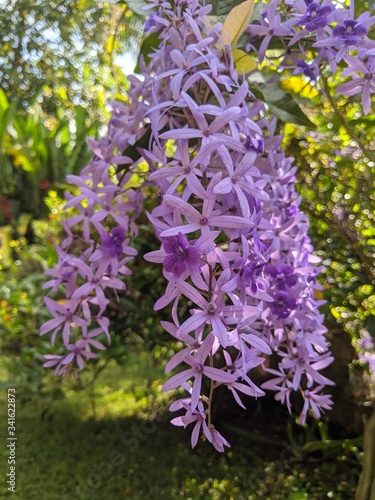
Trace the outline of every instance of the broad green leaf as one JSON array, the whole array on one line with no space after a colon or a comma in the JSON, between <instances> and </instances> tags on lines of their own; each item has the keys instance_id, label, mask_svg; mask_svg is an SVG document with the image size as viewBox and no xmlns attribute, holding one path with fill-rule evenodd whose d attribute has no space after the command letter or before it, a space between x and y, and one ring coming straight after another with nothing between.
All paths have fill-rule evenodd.
<instances>
[{"instance_id":1,"label":"broad green leaf","mask_svg":"<svg viewBox=\"0 0 375 500\"><path fill-rule=\"evenodd\" d=\"M226 18L223 25L222 30L222 37L225 44L234 47L236 46L238 40L249 24L252 13L253 12L254 0L246 0L246 1L237 6L232 9Z\"/></svg>"},{"instance_id":2,"label":"broad green leaf","mask_svg":"<svg viewBox=\"0 0 375 500\"><path fill-rule=\"evenodd\" d=\"M257 1L255 4L251 17L250 22L257 21L259 20L261 11L265 4L264 3L264 2Z\"/></svg>"},{"instance_id":3,"label":"broad green leaf","mask_svg":"<svg viewBox=\"0 0 375 500\"><path fill-rule=\"evenodd\" d=\"M272 84L258 83L257 87L263 95L264 101L272 112L284 123L292 123L309 127L310 128L316 128L315 124L311 122L298 105L290 93L282 90L277 84ZM253 89L251 89L255 96L256 94Z\"/></svg>"},{"instance_id":4,"label":"broad green leaf","mask_svg":"<svg viewBox=\"0 0 375 500\"><path fill-rule=\"evenodd\" d=\"M142 55L146 64L147 64L151 61L150 55L159 47L161 40L158 33L152 33L146 37L142 43L140 50L140 55ZM137 73L141 72L139 64L139 57L138 61L134 71Z\"/></svg>"},{"instance_id":5,"label":"broad green leaf","mask_svg":"<svg viewBox=\"0 0 375 500\"><path fill-rule=\"evenodd\" d=\"M215 0L211 3L213 7L210 13L210 16L216 16L218 17L225 16L235 7L243 2L243 0Z\"/></svg>"},{"instance_id":6,"label":"broad green leaf","mask_svg":"<svg viewBox=\"0 0 375 500\"><path fill-rule=\"evenodd\" d=\"M308 83L300 76L291 76L280 83L280 85L283 90L289 91L297 95L302 98L312 99L319 94L315 87L312 86Z\"/></svg>"},{"instance_id":7,"label":"broad green leaf","mask_svg":"<svg viewBox=\"0 0 375 500\"><path fill-rule=\"evenodd\" d=\"M251 57L243 51L239 49L234 49L233 52L233 57L236 70L239 75L242 75L243 72L247 73L251 71L257 67L257 62Z\"/></svg>"}]
</instances>

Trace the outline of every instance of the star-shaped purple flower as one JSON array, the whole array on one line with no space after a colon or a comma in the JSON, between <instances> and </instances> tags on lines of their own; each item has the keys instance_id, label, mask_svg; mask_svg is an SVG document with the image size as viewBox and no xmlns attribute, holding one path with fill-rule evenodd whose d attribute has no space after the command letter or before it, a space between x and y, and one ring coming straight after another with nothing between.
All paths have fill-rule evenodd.
<instances>
[{"instance_id":1,"label":"star-shaped purple flower","mask_svg":"<svg viewBox=\"0 0 375 500\"><path fill-rule=\"evenodd\" d=\"M125 230L119 226L112 229L110 235L108 234L103 235L102 242L104 250L107 250L110 256L120 259L123 253L123 244L125 240Z\"/></svg>"},{"instance_id":2,"label":"star-shaped purple flower","mask_svg":"<svg viewBox=\"0 0 375 500\"><path fill-rule=\"evenodd\" d=\"M360 39L367 35L369 29L363 24L359 23L355 20L349 19L345 19L342 24L339 24L334 27L332 32L334 36L341 40L347 45L356 45Z\"/></svg>"},{"instance_id":3,"label":"star-shaped purple flower","mask_svg":"<svg viewBox=\"0 0 375 500\"><path fill-rule=\"evenodd\" d=\"M294 273L294 269L290 265L282 264L278 267L274 264L270 264L266 266L266 274L272 278L273 278L276 284L276 288L280 290L283 289L284 291L286 287L292 287L296 284L298 280L298 276Z\"/></svg>"},{"instance_id":4,"label":"star-shaped purple flower","mask_svg":"<svg viewBox=\"0 0 375 500\"><path fill-rule=\"evenodd\" d=\"M299 22L299 26L304 26L307 31L311 32L316 30L321 29L327 26L328 21L327 17L331 14L333 10L333 6L328 4L326 5L320 6L318 2L315 2L310 0L306 0L307 7L306 14L302 16Z\"/></svg>"},{"instance_id":5,"label":"star-shaped purple flower","mask_svg":"<svg viewBox=\"0 0 375 500\"><path fill-rule=\"evenodd\" d=\"M186 236L179 232L177 236L166 237L163 242L164 249L167 255L164 260L164 266L167 272L172 272L177 279L181 276L186 269L192 271L199 268L200 256L200 252L195 246L190 244Z\"/></svg>"},{"instance_id":6,"label":"star-shaped purple flower","mask_svg":"<svg viewBox=\"0 0 375 500\"><path fill-rule=\"evenodd\" d=\"M282 319L284 319L288 317L292 311L292 310L296 308L296 299L290 296L286 291L282 290L277 290L273 295L274 301L271 305L272 312L277 316Z\"/></svg>"}]
</instances>

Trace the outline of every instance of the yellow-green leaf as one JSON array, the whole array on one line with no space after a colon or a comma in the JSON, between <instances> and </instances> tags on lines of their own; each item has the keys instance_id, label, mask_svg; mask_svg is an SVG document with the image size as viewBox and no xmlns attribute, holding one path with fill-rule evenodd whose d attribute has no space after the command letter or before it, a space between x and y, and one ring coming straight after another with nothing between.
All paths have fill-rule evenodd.
<instances>
[{"instance_id":1,"label":"yellow-green leaf","mask_svg":"<svg viewBox=\"0 0 375 500\"><path fill-rule=\"evenodd\" d=\"M233 58L236 70L239 75L242 75L243 72L247 73L251 71L257 67L257 62L251 57L243 51L239 49L234 49L233 52Z\"/></svg>"},{"instance_id":2,"label":"yellow-green leaf","mask_svg":"<svg viewBox=\"0 0 375 500\"><path fill-rule=\"evenodd\" d=\"M235 7L231 10L226 18L222 27L222 37L225 44L235 47L240 37L248 26L253 10L254 4L254 0L246 0L246 1Z\"/></svg>"},{"instance_id":3,"label":"yellow-green leaf","mask_svg":"<svg viewBox=\"0 0 375 500\"><path fill-rule=\"evenodd\" d=\"M280 86L283 90L291 91L293 93L298 95L303 98L311 99L317 96L318 92L315 87L313 87L308 83L300 76L289 76L288 79L281 81Z\"/></svg>"},{"instance_id":4,"label":"yellow-green leaf","mask_svg":"<svg viewBox=\"0 0 375 500\"><path fill-rule=\"evenodd\" d=\"M116 39L115 35L110 35L108 38L106 45L106 50L107 54L111 55L114 50L116 43Z\"/></svg>"}]
</instances>

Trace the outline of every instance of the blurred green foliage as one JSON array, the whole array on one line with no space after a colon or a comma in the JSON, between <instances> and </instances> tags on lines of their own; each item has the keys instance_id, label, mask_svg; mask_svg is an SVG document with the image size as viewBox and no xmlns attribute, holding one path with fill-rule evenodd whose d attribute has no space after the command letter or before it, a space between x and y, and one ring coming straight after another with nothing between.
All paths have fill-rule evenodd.
<instances>
[{"instance_id":1,"label":"blurred green foliage","mask_svg":"<svg viewBox=\"0 0 375 500\"><path fill-rule=\"evenodd\" d=\"M166 404L166 396L160 394L162 368L178 347L160 325L160 321L169 318L169 310L154 311L153 306L166 285L159 267L145 262L142 255L159 247L144 214L139 221L138 255L131 264L133 275L126 281L128 289L117 297L110 296L111 344L77 382L71 381L69 390L53 377L53 371L42 368L43 354L58 352L45 337L39 337L39 327L48 318L43 303L44 270L56 263L55 244L61 241L61 216L66 173L79 173L90 157L84 138L100 135L100 128L106 117L105 101L112 99L126 100L127 81L115 63L115 55L124 53L130 41L138 40L139 22L124 3L112 4L83 0L60 2L11 0L6 7L0 5L0 30L5 42L0 48L0 185L0 235L3 257L0 262L0 368L6 368L0 386L17 386L20 402L37 401L39 412L28 426L30 406L21 415L24 441L36 458L35 443L44 442L46 424L52 440L42 449L43 457L30 464L30 453L20 456L22 470L30 470L41 481L43 463L52 481L48 490L44 483L43 491L60 493L60 486L68 494L75 494L76 485L70 480L72 468L80 456L79 475L84 478L91 471L92 441L85 448L80 440L83 433L95 433L94 444L99 451L98 461L106 460L116 444L116 439L129 422L114 420L119 414L133 420L148 418ZM293 77L285 71L277 74L272 65L261 70L263 80L272 75L294 110L299 108L317 128L308 132L300 122L287 126L284 144L299 166L298 177L303 209L310 216L312 242L324 265L320 279L324 287L321 297L327 301L323 307L329 331L345 329L356 343L362 331L375 332L375 165L374 116L363 117L356 99L337 96L334 91L338 78L325 81L328 100L302 77ZM319 498L346 498L353 493L361 458L359 441L346 439L331 441L322 422L318 429L290 430L286 445L290 453L273 462L254 452L253 443L240 436L226 458L212 457L202 443L197 451L189 452L186 436L182 434L176 448L168 423L137 450L100 491L109 498L132 494L213 498ZM64 429L65 421L47 410L62 396L66 398L62 407L86 412L85 416L70 415L74 441L65 446ZM40 495L41 487L25 475L20 478L22 491L27 495ZM151 211L155 193L149 190L146 210ZM50 449L56 451L56 459L50 457ZM145 43L144 50L148 53L152 48ZM186 472L185 460L192 464ZM34 427L41 439L34 438ZM305 471L302 460L309 461ZM151 470L151 480L144 482ZM166 473L160 475L161 464Z\"/></svg>"},{"instance_id":2,"label":"blurred green foliage","mask_svg":"<svg viewBox=\"0 0 375 500\"><path fill-rule=\"evenodd\" d=\"M36 244L30 245L20 233L24 231L28 223L29 218L21 218L17 238L9 239L13 258L0 260L0 348L2 365L6 367L9 379L3 381L1 386L12 384L20 390L20 398L25 399L36 396L42 400L56 395L59 391L57 382L42 368L43 352L51 349L48 341L40 338L38 332L40 325L48 318L43 301L44 291L42 287L45 281L44 270L56 261L54 246L56 242L60 224L59 217L51 215L47 220L39 221L34 221Z\"/></svg>"},{"instance_id":3,"label":"blurred green foliage","mask_svg":"<svg viewBox=\"0 0 375 500\"><path fill-rule=\"evenodd\" d=\"M39 103L29 107L26 114L19 112L17 108L17 101L8 102L4 91L0 89L0 163L2 167L0 171L0 188L2 199L0 206L0 226L11 223L16 223L21 214L27 213L35 217L45 216L49 213L43 202L43 197L47 192L49 186L64 188L65 176L70 173L78 173L89 160L90 154L85 142L87 135L96 135L99 122L90 118L86 109L80 106L75 109L74 115L67 110L59 109L55 117L46 116Z\"/></svg>"},{"instance_id":4,"label":"blurred green foliage","mask_svg":"<svg viewBox=\"0 0 375 500\"><path fill-rule=\"evenodd\" d=\"M309 216L311 223L310 234L317 254L321 257L323 266L320 279L324 287L322 296L327 302L323 309L327 316L327 323L333 330L337 324L351 335L355 344L357 340L364 331L375 334L375 175L375 152L374 131L375 119L373 115L363 116L358 100L337 95L334 90L340 81L338 77L327 80L324 76L323 81L327 98L319 94L315 96L310 112L318 131L308 132L289 128L285 141L288 152L295 156L298 167L298 187L302 197L302 208Z\"/></svg>"},{"instance_id":5,"label":"blurred green foliage","mask_svg":"<svg viewBox=\"0 0 375 500\"><path fill-rule=\"evenodd\" d=\"M259 433L231 433L232 448L225 454L214 453L208 442L200 441L196 449L191 450L187 433L170 425L168 409L170 394L160 392L164 377L160 364L155 365L149 352L128 355L126 366L119 366L112 362L98 376L94 387L88 387L78 392L67 386L63 386L64 400L52 400L47 409L39 401L17 407L17 493L20 498L48 500L55 499L100 500L104 498L111 500L126 498L176 499L255 500L261 499L292 500L332 498L338 500L353 498L360 465L355 458L354 443L348 441L347 446L331 443L340 449L336 455L326 453L326 449L305 453L302 448L309 437L301 427L291 423L292 440L284 438L282 430L271 438L278 446L260 444L254 437L264 437ZM6 462L8 454L6 447L0 447L0 463ZM6 434L6 418L0 419L0 433ZM0 486L0 496L7 496L6 486L3 482ZM6 407L4 393L0 392L0 408ZM110 463L114 453L122 459L117 462ZM280 422L272 421L279 428ZM86 371L82 378L89 377Z\"/></svg>"},{"instance_id":6,"label":"blurred green foliage","mask_svg":"<svg viewBox=\"0 0 375 500\"><path fill-rule=\"evenodd\" d=\"M107 101L114 98L120 98L119 89L122 85L123 78L116 68L113 56L116 51L120 56L136 45L135 41L139 35L140 27L138 19L130 10L123 6L91 0L10 0L6 2L0 2L0 32L2 36L2 42L0 46L0 86L10 101L20 97L19 108L27 112L29 106L38 102L47 114L54 115L61 106L74 112L76 106L85 106L91 118L105 119L104 107Z\"/></svg>"}]
</instances>

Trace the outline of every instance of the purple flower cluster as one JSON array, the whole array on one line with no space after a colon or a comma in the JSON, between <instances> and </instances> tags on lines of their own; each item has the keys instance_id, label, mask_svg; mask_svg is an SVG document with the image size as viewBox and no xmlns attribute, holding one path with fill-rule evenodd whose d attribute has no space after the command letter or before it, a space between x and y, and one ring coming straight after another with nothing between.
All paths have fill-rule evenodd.
<instances>
[{"instance_id":1,"label":"purple flower cluster","mask_svg":"<svg viewBox=\"0 0 375 500\"><path fill-rule=\"evenodd\" d=\"M165 329L185 346L167 364L167 372L181 364L188 366L165 383L164 390L183 388L188 395L171 406L171 411L178 410L184 414L172 420L173 424L185 426L193 422L192 446L196 444L200 433L220 451L228 444L215 428L210 414L216 387L226 386L239 405L243 406L240 393L260 398L266 389L276 390L276 397L291 409L290 398L293 391L302 393L304 403L300 421L304 422L310 411L316 418L330 406L330 396L320 394L323 386L333 383L318 372L332 362L326 343L324 327L313 296L317 271L307 233L308 221L298 208L299 198L295 191L295 169L292 158L286 158L280 149L281 137L274 135L274 124L266 119L266 108L250 93L247 81L239 77L235 69L230 47L218 49L221 26L209 27L201 13L209 11L192 0L186 9L180 5L164 8L161 43L145 73L144 87L148 89L150 107L147 113L152 125L153 147L142 153L150 165L149 179L155 182L161 195L160 203L148 216L160 241L160 249L145 255L147 261L163 264L163 273L168 283L164 294L155 304L156 310L172 304L172 323L165 324ZM261 365L268 356L275 367L269 368L270 380L259 389L251 379L251 369ZM192 304L188 317L180 318L188 300Z\"/></svg>"},{"instance_id":2,"label":"purple flower cluster","mask_svg":"<svg viewBox=\"0 0 375 500\"><path fill-rule=\"evenodd\" d=\"M110 343L109 320L104 316L109 300L106 296L106 290L125 290L125 285L119 276L131 274L126 264L138 253L129 243L137 231L134 220L143 201L141 192L126 188L133 168L132 161L121 154L128 141L123 132L123 124L119 122L121 107L114 105L114 110L107 137L99 141L87 140L94 154L91 163L83 170L80 176L68 176L68 181L78 188L78 195L67 194L66 210L70 209L71 216L62 221L67 236L57 251L59 259L56 267L45 272L53 278L45 284L44 288L50 288L53 292L64 291L65 300L45 299L45 305L54 318L41 325L40 335L52 332L51 341L53 345L56 338L60 333L67 354L46 355L45 367L55 367L56 375L77 374L77 367L82 370L85 360L98 357L95 351L106 349L98 338L105 336ZM121 170L126 165L125 175Z\"/></svg>"},{"instance_id":3,"label":"purple flower cluster","mask_svg":"<svg viewBox=\"0 0 375 500\"><path fill-rule=\"evenodd\" d=\"M326 333L314 294L318 269L307 234L309 223L299 207L293 158L287 158L281 149L282 136L275 135L275 120L269 120L267 107L251 93L247 80L237 74L231 47L222 45L221 23L211 27L206 17L212 6L202 7L197 0L189 0L171 5L167 2L154 2L157 12L148 20L147 29L160 33L160 44L147 65L139 61L144 79L130 77L129 105L114 104L107 137L98 142L88 141L95 156L79 177L68 179L80 189L78 194L68 196L67 208L74 208L73 216L63 222L67 236L60 249L58 266L48 272L53 278L45 287L65 290L66 299L63 303L47 298L46 305L54 317L42 327L41 334L52 332L52 340L60 333L68 354L48 356L46 366L55 366L57 374L63 375L96 355L92 350L105 348L96 338L104 333L110 341L108 320L104 315L108 302L106 289L124 289L124 283L118 276L130 274L126 264L136 253L130 243L137 234L135 220L143 204L142 186L132 190L128 185L140 162L147 163L149 171L144 185L152 183L160 194L160 204L147 214L161 248L144 256L147 261L161 264L168 285L155 305L156 311L172 303L172 321L163 323L164 328L184 346L168 362L166 372L183 365L183 369L166 381L164 390L183 388L186 396L172 404L170 409L181 413L171 422L185 427L193 422L192 447L201 434L220 452L229 445L214 426L211 408L219 386L225 386L242 407L241 393L256 398L264 395L264 389L275 391L275 397L291 410L291 394L296 391L304 402L299 422L304 422L309 414L317 418L331 405L330 396L322 394L323 387L333 383L319 372L332 362L325 338ZM296 2L299 10L290 26L277 31L280 19L275 9L281 2L273 1L263 9L261 30L254 30L255 36L266 36L260 57L264 56L270 37L290 33L293 26L311 26L319 16L329 22L331 9L317 7L315 2ZM251 371L266 361L269 380L259 388L251 378ZM122 154L129 146L138 152L140 158L135 161ZM138 146L136 141L147 132L151 134L147 148ZM320 20L318 31L327 29ZM191 307L186 316L186 303Z\"/></svg>"},{"instance_id":4,"label":"purple flower cluster","mask_svg":"<svg viewBox=\"0 0 375 500\"><path fill-rule=\"evenodd\" d=\"M329 0L318 1L308 0L273 0L262 7L259 20L253 21L247 30L251 38L246 49L257 52L259 63L263 60L272 37L277 37L285 49L285 55L279 66L290 69L297 75L303 74L312 82L316 82L320 72L329 67L333 73L337 73L337 63L343 60L347 66L341 74L342 78L351 77L349 81L337 87L336 91L347 96L362 94L361 102L365 114L370 113L371 101L371 96L375 91L374 69L375 53L375 41L369 38L369 30L375 23L375 17L366 12L354 19L354 2L351 2L351 9L338 8L337 2ZM261 43L258 49L256 41L261 37Z\"/></svg>"}]
</instances>

